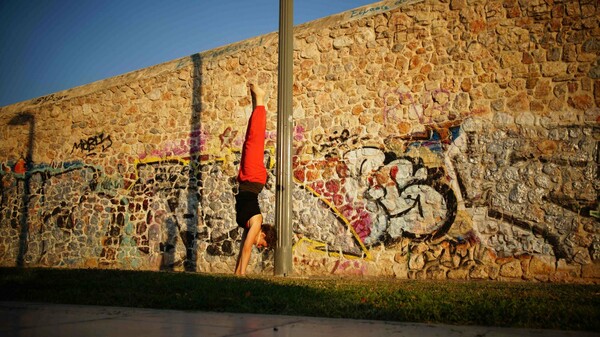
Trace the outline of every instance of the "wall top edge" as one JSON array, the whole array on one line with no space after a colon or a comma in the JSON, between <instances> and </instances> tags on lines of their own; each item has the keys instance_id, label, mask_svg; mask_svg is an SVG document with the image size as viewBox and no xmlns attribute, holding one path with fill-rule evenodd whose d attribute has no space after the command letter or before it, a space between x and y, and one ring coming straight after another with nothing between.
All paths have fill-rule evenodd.
<instances>
[{"instance_id":1,"label":"wall top edge","mask_svg":"<svg viewBox=\"0 0 600 337\"><path fill-rule=\"evenodd\" d=\"M264 45L277 39L278 31L265 34L186 56L104 79L23 101L0 107L0 114L17 112L28 109L36 108L49 104L54 104L60 101L87 95L111 87L117 86L131 81L154 77L160 74L176 71L190 63L194 62L195 58L199 56L201 60L217 60L259 45ZM325 26L333 26L346 23L384 13L403 6L421 3L428 0L384 0L378 2L348 10L347 11L294 26L294 35L296 36L307 31L318 29Z\"/></svg>"}]
</instances>

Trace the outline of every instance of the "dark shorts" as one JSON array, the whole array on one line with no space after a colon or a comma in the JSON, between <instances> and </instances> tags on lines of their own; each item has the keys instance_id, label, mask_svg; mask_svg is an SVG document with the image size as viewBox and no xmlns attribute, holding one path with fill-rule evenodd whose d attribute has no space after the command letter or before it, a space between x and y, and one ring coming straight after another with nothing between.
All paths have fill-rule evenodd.
<instances>
[{"instance_id":1,"label":"dark shorts","mask_svg":"<svg viewBox=\"0 0 600 337\"><path fill-rule=\"evenodd\" d=\"M247 223L254 215L261 214L261 212L258 201L258 194L250 191L241 190L236 196L236 221L239 226L243 228L247 228Z\"/></svg>"}]
</instances>

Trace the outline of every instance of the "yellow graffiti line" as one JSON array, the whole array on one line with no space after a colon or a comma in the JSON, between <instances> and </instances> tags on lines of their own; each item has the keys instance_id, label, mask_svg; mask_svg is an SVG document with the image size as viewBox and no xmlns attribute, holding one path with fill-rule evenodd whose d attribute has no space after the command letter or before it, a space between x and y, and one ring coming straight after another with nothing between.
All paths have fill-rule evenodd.
<instances>
[{"instance_id":1,"label":"yellow graffiti line","mask_svg":"<svg viewBox=\"0 0 600 337\"><path fill-rule=\"evenodd\" d=\"M133 165L135 169L134 174L135 182L139 179L139 165L158 164L164 162L177 162L184 166L188 166L193 161L189 157L193 157L199 154L191 154L187 157L179 156L167 156L163 157L157 156L149 156L142 159L135 159ZM210 163L219 162L227 163L227 155L222 157L213 158L209 160L204 161ZM135 183L129 186L127 190L131 190L135 185Z\"/></svg>"},{"instance_id":2,"label":"yellow graffiti line","mask_svg":"<svg viewBox=\"0 0 600 337\"><path fill-rule=\"evenodd\" d=\"M360 237L352 226L350 222L337 208L334 204L325 198L311 187L301 182L294 178L295 181L303 187L315 195L319 199L323 202L344 222L346 226L351 232L354 237L359 244L367 260L371 260L372 258L371 253L363 243ZM356 256L348 254L342 254L347 258L351 258Z\"/></svg>"},{"instance_id":3,"label":"yellow graffiti line","mask_svg":"<svg viewBox=\"0 0 600 337\"><path fill-rule=\"evenodd\" d=\"M292 250L296 250L298 246L305 243L308 247L309 251L322 254L326 254L331 257L343 257L349 260L371 260L371 256L370 253L366 252L364 258L362 256L358 256L350 254L344 254L343 252L333 251L327 250L327 243L302 237L297 243L292 246Z\"/></svg>"},{"instance_id":4,"label":"yellow graffiti line","mask_svg":"<svg viewBox=\"0 0 600 337\"><path fill-rule=\"evenodd\" d=\"M325 198L314 189L294 178L295 182L305 189L309 191L328 206L344 223L360 246L361 250L364 254L364 257L335 251L326 251L327 243L305 238L302 238L291 248L295 250L297 246L303 243L308 243L309 251L336 257L343 257L347 259L361 259L372 260L372 256L370 252L364 244L355 230L350 223L350 221L344 217L334 204ZM154 156L150 156L143 159L137 159L134 161L135 173L135 180L139 179L139 166L143 164L154 164L164 162L177 162L183 165L189 165L193 161L189 157L175 156L168 156L164 157ZM200 161L203 163L214 163L216 162L227 163L229 158L228 154L233 154L240 153L242 149L236 150L229 148L227 152L220 157L213 157L208 160ZM269 147L264 149L269 153L269 159L267 165L267 170L271 170L276 166L275 147ZM132 184L128 189L132 189L135 184ZM191 154L192 157L199 154Z\"/></svg>"},{"instance_id":5,"label":"yellow graffiti line","mask_svg":"<svg viewBox=\"0 0 600 337\"><path fill-rule=\"evenodd\" d=\"M170 156L162 157L156 156L152 156L150 157L146 157L143 159L137 159L134 161L134 165L136 168L141 164L149 164L158 163L166 161L176 161L182 164L187 165L188 165L191 160L192 159L185 159L185 157L177 156Z\"/></svg>"},{"instance_id":6,"label":"yellow graffiti line","mask_svg":"<svg viewBox=\"0 0 600 337\"><path fill-rule=\"evenodd\" d=\"M139 178L139 166L143 164L155 164L163 162L178 162L187 167L192 161L191 157L197 156L201 157L199 153L193 153L186 156L167 156L163 157L159 156L149 156L142 159L138 159L134 160L133 165L135 169L134 176L136 182ZM200 163L209 164L219 162L226 164L229 162L230 154L241 153L241 149L235 149L227 148L227 151L219 156L215 156L207 160L199 160ZM275 157L275 147L269 147L265 149L269 154L269 160L267 170L272 170L275 166L276 162ZM127 190L131 190L135 184L132 184Z\"/></svg>"},{"instance_id":7,"label":"yellow graffiti line","mask_svg":"<svg viewBox=\"0 0 600 337\"><path fill-rule=\"evenodd\" d=\"M275 157L275 147L271 147L264 149L269 152L269 160L267 170L272 170L275 166L276 162Z\"/></svg>"}]
</instances>

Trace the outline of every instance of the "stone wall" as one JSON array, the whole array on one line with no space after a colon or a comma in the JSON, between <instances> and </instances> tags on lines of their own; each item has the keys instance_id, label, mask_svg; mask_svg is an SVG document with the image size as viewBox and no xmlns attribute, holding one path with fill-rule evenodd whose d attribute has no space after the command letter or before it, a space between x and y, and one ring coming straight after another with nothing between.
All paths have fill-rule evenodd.
<instances>
[{"instance_id":1,"label":"stone wall","mask_svg":"<svg viewBox=\"0 0 600 337\"><path fill-rule=\"evenodd\" d=\"M382 2L295 27L294 64L294 121L293 262L297 275L364 275L419 279L474 279L591 282L600 281L600 226L598 216L600 113L600 3L592 0L489 0L402 0ZM267 160L270 180L260 198L266 222L273 222L276 127L277 34L273 33L0 109L1 198L0 203L0 264L76 268L111 268L232 273L242 236L234 221L235 181L246 124L252 107L246 82L257 81L268 90ZM273 252L256 250L250 263L255 273L272 274Z\"/></svg>"}]
</instances>

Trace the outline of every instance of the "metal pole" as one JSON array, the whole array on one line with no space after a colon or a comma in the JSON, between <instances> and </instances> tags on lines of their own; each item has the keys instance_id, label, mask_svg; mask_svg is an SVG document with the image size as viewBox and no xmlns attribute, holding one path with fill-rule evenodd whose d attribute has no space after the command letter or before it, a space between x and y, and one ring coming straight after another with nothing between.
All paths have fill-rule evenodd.
<instances>
[{"instance_id":1,"label":"metal pole","mask_svg":"<svg viewBox=\"0 0 600 337\"><path fill-rule=\"evenodd\" d=\"M278 89L277 141L276 172L276 213L275 217L278 237L275 253L275 275L286 276L292 272L292 201L291 197L292 187L292 140L293 106L292 94L293 76L293 0L280 0L279 35L279 56Z\"/></svg>"}]
</instances>

